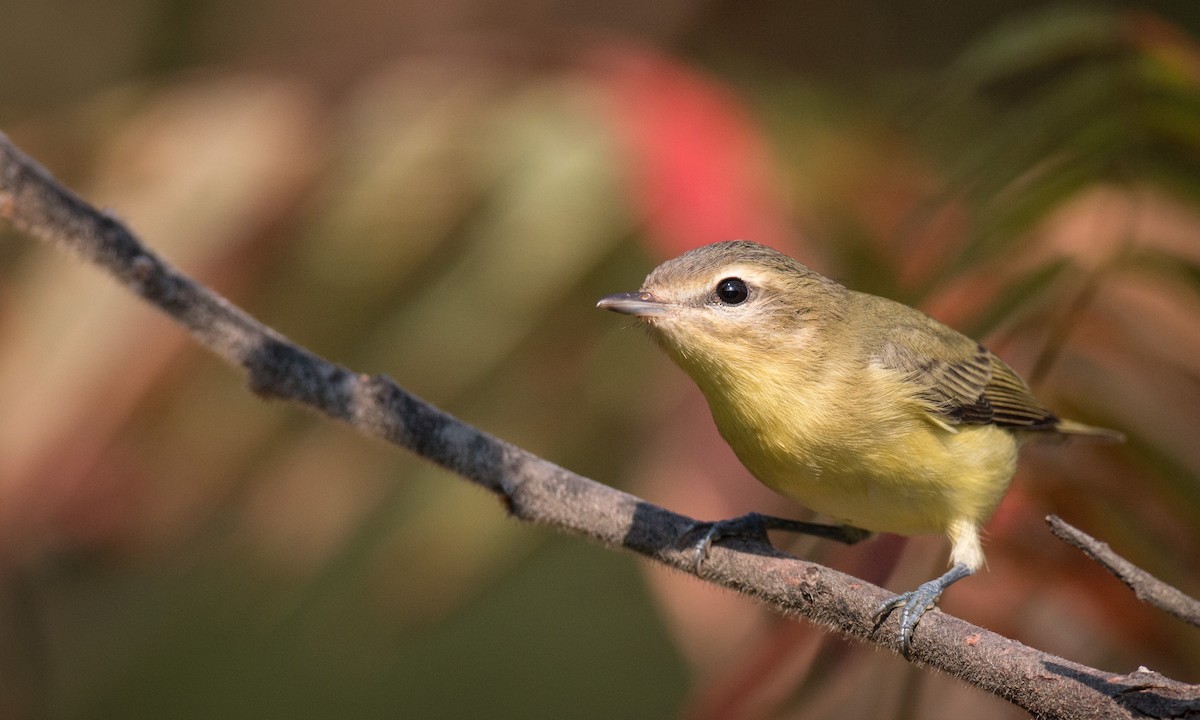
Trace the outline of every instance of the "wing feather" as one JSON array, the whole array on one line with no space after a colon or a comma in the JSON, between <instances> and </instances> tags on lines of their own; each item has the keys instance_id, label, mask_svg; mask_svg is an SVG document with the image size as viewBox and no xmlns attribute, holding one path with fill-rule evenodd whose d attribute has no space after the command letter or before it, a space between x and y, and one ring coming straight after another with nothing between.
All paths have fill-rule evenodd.
<instances>
[{"instance_id":1,"label":"wing feather","mask_svg":"<svg viewBox=\"0 0 1200 720\"><path fill-rule=\"evenodd\" d=\"M1025 382L997 356L965 336L922 316L922 322L914 322L888 334L890 338L874 357L880 364L904 373L908 380L920 388L918 394L929 403L930 411L938 420L950 424L988 424L1026 430L1053 429L1060 421L1049 409L1033 397ZM936 348L936 357L924 348Z\"/></svg>"}]
</instances>

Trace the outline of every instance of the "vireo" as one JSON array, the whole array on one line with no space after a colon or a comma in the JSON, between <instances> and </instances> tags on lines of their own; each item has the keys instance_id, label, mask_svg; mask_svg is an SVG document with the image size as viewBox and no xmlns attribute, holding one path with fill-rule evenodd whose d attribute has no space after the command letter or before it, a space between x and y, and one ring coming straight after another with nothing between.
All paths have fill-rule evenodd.
<instances>
[{"instance_id":1,"label":"vireo","mask_svg":"<svg viewBox=\"0 0 1200 720\"><path fill-rule=\"evenodd\" d=\"M654 268L639 291L601 298L598 307L638 317L669 356L695 381L706 398L719 431L751 473L771 489L839 522L834 526L753 515L712 524L697 546L698 566L712 541L747 528L793 530L853 543L874 531L909 535L945 532L951 543L951 567L945 574L881 605L877 619L902 606L899 642L906 654L919 619L949 585L977 571L984 561L979 532L1011 483L1021 442L1035 436L1079 435L1119 442L1122 434L1059 418L1032 396L1024 381L1002 360L971 339L906 305L849 289L764 246L743 240L700 247Z\"/></svg>"}]
</instances>

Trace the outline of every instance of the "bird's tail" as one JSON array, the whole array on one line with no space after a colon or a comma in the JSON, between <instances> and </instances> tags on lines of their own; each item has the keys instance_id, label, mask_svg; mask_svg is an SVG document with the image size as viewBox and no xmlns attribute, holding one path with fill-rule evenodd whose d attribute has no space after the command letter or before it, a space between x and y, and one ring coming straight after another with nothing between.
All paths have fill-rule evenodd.
<instances>
[{"instance_id":1,"label":"bird's tail","mask_svg":"<svg viewBox=\"0 0 1200 720\"><path fill-rule=\"evenodd\" d=\"M1053 426L1056 432L1066 435L1083 437L1100 442L1111 443L1120 443L1125 441L1125 435L1121 432L1109 429L1096 427L1070 420L1061 419Z\"/></svg>"}]
</instances>

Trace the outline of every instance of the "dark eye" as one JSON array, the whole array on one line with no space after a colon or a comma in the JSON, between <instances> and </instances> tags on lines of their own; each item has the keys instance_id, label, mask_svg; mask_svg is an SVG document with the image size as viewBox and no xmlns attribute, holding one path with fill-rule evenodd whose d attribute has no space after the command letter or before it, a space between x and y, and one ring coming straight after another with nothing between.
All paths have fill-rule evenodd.
<instances>
[{"instance_id":1,"label":"dark eye","mask_svg":"<svg viewBox=\"0 0 1200 720\"><path fill-rule=\"evenodd\" d=\"M746 301L749 295L749 289L744 281L736 277L732 277L721 280L717 285L715 294L718 300L727 305L738 305Z\"/></svg>"}]
</instances>

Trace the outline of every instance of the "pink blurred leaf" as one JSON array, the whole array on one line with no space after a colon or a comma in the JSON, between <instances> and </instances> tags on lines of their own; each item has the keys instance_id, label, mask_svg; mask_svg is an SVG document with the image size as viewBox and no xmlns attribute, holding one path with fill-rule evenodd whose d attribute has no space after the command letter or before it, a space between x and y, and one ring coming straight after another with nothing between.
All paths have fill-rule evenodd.
<instances>
[{"instance_id":1,"label":"pink blurred leaf","mask_svg":"<svg viewBox=\"0 0 1200 720\"><path fill-rule=\"evenodd\" d=\"M696 246L740 237L787 249L791 236L765 140L748 109L730 88L672 59L640 47L623 45L601 47L590 55L610 98L614 125L626 148L631 202L644 216L649 240L656 255L673 256Z\"/></svg>"}]
</instances>

